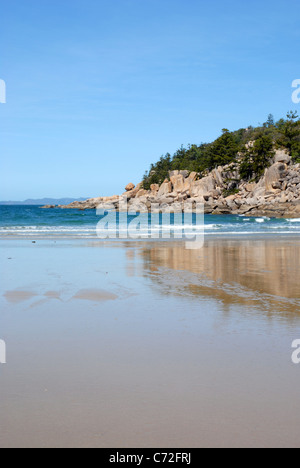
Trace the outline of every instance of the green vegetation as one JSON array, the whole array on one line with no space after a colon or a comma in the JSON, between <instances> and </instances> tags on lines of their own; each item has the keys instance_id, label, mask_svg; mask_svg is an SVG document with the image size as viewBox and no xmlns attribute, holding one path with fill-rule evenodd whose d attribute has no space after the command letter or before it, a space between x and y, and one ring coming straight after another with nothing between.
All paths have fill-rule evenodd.
<instances>
[{"instance_id":1,"label":"green vegetation","mask_svg":"<svg viewBox=\"0 0 300 468\"><path fill-rule=\"evenodd\" d=\"M255 141L252 147L244 150L244 156L241 161L240 166L240 173L241 179L259 179L263 174L265 169L271 165L271 160L275 155L273 138L269 135L261 133Z\"/></svg>"},{"instance_id":2,"label":"green vegetation","mask_svg":"<svg viewBox=\"0 0 300 468\"><path fill-rule=\"evenodd\" d=\"M287 150L295 162L300 162L300 119L297 113L290 111L285 118L275 122L274 117L270 114L266 122L258 127L250 127L233 132L223 128L221 136L210 144L190 145L186 148L182 147L172 156L168 153L159 160L156 164L152 164L149 171L144 176L143 183L144 189L149 189L152 184L161 184L169 175L169 171L176 170L185 170L198 172L200 178L216 167L234 163L239 163L241 178L247 180L258 179L269 165L274 154L274 150L280 148Z\"/></svg>"},{"instance_id":3,"label":"green vegetation","mask_svg":"<svg viewBox=\"0 0 300 468\"><path fill-rule=\"evenodd\" d=\"M300 162L300 120L297 112L290 111L287 115L287 120L280 120L278 124L280 132L280 136L277 140L277 144L288 149L290 154L295 161Z\"/></svg>"},{"instance_id":4,"label":"green vegetation","mask_svg":"<svg viewBox=\"0 0 300 468\"><path fill-rule=\"evenodd\" d=\"M237 142L236 137L226 129L222 129L222 136L220 137L208 147L207 152L207 169L211 170L215 167L232 163L236 160L239 150L239 146Z\"/></svg>"},{"instance_id":5,"label":"green vegetation","mask_svg":"<svg viewBox=\"0 0 300 468\"><path fill-rule=\"evenodd\" d=\"M223 193L223 197L225 198L229 196L234 195L239 193L239 189L233 188L234 189L224 190Z\"/></svg>"}]
</instances>

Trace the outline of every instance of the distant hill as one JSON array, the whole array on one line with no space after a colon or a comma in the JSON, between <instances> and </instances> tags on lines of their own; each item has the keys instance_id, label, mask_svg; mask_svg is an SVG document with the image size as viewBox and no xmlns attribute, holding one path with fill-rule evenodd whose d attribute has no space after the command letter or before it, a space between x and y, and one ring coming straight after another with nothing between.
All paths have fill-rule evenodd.
<instances>
[{"instance_id":1,"label":"distant hill","mask_svg":"<svg viewBox=\"0 0 300 468\"><path fill-rule=\"evenodd\" d=\"M10 206L15 205L36 205L34 206L43 205L66 205L78 200L83 201L87 199L85 198L79 198L81 199L73 198L66 198L56 199L48 198L44 198L42 199L28 199L24 201L0 201L0 205Z\"/></svg>"}]
</instances>

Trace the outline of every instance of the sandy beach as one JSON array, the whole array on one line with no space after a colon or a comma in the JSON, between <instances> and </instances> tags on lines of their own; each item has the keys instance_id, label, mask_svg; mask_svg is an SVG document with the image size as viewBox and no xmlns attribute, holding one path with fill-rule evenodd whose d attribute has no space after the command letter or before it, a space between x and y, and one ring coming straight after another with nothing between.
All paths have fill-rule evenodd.
<instances>
[{"instance_id":1,"label":"sandy beach","mask_svg":"<svg viewBox=\"0 0 300 468\"><path fill-rule=\"evenodd\" d=\"M0 408L1 414L0 447L299 447L300 410L299 405L299 367L291 362L291 341L300 338L300 242L299 238L255 239L208 239L200 251L187 251L181 242L107 242L83 240L37 240L35 244L28 240L1 240L0 257L3 266L0 291L0 323L1 337L7 344L7 364L0 366Z\"/></svg>"}]
</instances>

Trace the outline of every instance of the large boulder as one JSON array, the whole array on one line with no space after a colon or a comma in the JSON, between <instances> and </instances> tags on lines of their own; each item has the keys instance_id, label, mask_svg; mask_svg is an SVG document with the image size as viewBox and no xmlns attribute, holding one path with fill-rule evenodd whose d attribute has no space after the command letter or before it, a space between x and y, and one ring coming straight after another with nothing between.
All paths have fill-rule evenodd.
<instances>
[{"instance_id":1,"label":"large boulder","mask_svg":"<svg viewBox=\"0 0 300 468\"><path fill-rule=\"evenodd\" d=\"M169 175L170 179L175 176L179 175L179 170L175 170L173 171L169 171Z\"/></svg>"},{"instance_id":2,"label":"large boulder","mask_svg":"<svg viewBox=\"0 0 300 468\"><path fill-rule=\"evenodd\" d=\"M184 179L188 177L189 175L189 171L187 170L175 170L173 171L169 171L169 175L170 179L175 176L182 175Z\"/></svg>"},{"instance_id":3,"label":"large boulder","mask_svg":"<svg viewBox=\"0 0 300 468\"><path fill-rule=\"evenodd\" d=\"M182 192L184 184L185 179L184 178L182 174L177 174L179 175L174 175L171 177L171 181L173 188L174 192Z\"/></svg>"},{"instance_id":4,"label":"large boulder","mask_svg":"<svg viewBox=\"0 0 300 468\"><path fill-rule=\"evenodd\" d=\"M198 174L196 173L198 172L191 172L188 177L188 179L189 181L194 182L196 179Z\"/></svg>"},{"instance_id":5,"label":"large boulder","mask_svg":"<svg viewBox=\"0 0 300 468\"><path fill-rule=\"evenodd\" d=\"M137 192L136 197L137 198L143 197L148 195L150 193L147 190L141 189Z\"/></svg>"},{"instance_id":6,"label":"large boulder","mask_svg":"<svg viewBox=\"0 0 300 468\"><path fill-rule=\"evenodd\" d=\"M279 180L284 178L285 177L287 172L286 173L287 168L286 164L280 163L276 163L266 170L264 178L265 185L266 191L267 191L271 192L275 190L273 186L275 185L273 184L279 182Z\"/></svg>"},{"instance_id":7,"label":"large boulder","mask_svg":"<svg viewBox=\"0 0 300 468\"><path fill-rule=\"evenodd\" d=\"M222 167L215 169L212 171L212 174L218 186L222 187L224 182L223 180L222 173Z\"/></svg>"},{"instance_id":8,"label":"large boulder","mask_svg":"<svg viewBox=\"0 0 300 468\"><path fill-rule=\"evenodd\" d=\"M258 198L260 197L264 197L266 192L265 187L256 187L253 191L252 193L254 197Z\"/></svg>"},{"instance_id":9,"label":"large boulder","mask_svg":"<svg viewBox=\"0 0 300 468\"><path fill-rule=\"evenodd\" d=\"M160 188L159 184L152 184L150 187L151 192L154 194L158 192Z\"/></svg>"},{"instance_id":10,"label":"large boulder","mask_svg":"<svg viewBox=\"0 0 300 468\"><path fill-rule=\"evenodd\" d=\"M172 191L172 183L167 180L169 179L166 179L162 185L161 185L157 194L158 197L164 196L170 194Z\"/></svg>"},{"instance_id":11,"label":"large boulder","mask_svg":"<svg viewBox=\"0 0 300 468\"><path fill-rule=\"evenodd\" d=\"M183 171L180 171L180 173L184 178L185 180L189 175L189 171L185 170L181 170Z\"/></svg>"},{"instance_id":12,"label":"large boulder","mask_svg":"<svg viewBox=\"0 0 300 468\"><path fill-rule=\"evenodd\" d=\"M195 181L197 177L197 173L195 172L191 172L188 177L188 178L185 179L182 191L183 193L188 192L189 192L194 181Z\"/></svg>"},{"instance_id":13,"label":"large boulder","mask_svg":"<svg viewBox=\"0 0 300 468\"><path fill-rule=\"evenodd\" d=\"M134 189L135 187L136 186L132 183L129 183L125 188L126 191L128 192Z\"/></svg>"},{"instance_id":14,"label":"large boulder","mask_svg":"<svg viewBox=\"0 0 300 468\"><path fill-rule=\"evenodd\" d=\"M256 188L256 183L249 183L244 186L246 187L244 187L247 192L252 193Z\"/></svg>"},{"instance_id":15,"label":"large boulder","mask_svg":"<svg viewBox=\"0 0 300 468\"><path fill-rule=\"evenodd\" d=\"M290 164L291 160L291 156L284 150L277 150L275 154L275 158L274 159L275 163L281 163Z\"/></svg>"},{"instance_id":16,"label":"large boulder","mask_svg":"<svg viewBox=\"0 0 300 468\"><path fill-rule=\"evenodd\" d=\"M130 199L135 198L138 193L142 188L142 183L140 183L136 186L133 185L135 184L128 184L128 188L132 186L133 186L133 189L129 190L125 190L127 191L123 194L125 198Z\"/></svg>"},{"instance_id":17,"label":"large boulder","mask_svg":"<svg viewBox=\"0 0 300 468\"><path fill-rule=\"evenodd\" d=\"M174 198L166 196L162 196L157 198L157 202L162 205L166 205L173 204L174 202Z\"/></svg>"},{"instance_id":18,"label":"large boulder","mask_svg":"<svg viewBox=\"0 0 300 468\"><path fill-rule=\"evenodd\" d=\"M200 197L204 195L205 194L210 194L216 187L216 182L213 176L208 176L192 183L191 185L190 192L190 196L193 197Z\"/></svg>"}]
</instances>

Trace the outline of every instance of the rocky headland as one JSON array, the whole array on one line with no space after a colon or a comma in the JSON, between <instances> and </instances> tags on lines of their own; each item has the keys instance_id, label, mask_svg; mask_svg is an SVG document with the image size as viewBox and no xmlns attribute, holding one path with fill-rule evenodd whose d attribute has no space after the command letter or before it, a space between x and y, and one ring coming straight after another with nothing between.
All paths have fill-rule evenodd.
<instances>
[{"instance_id":1,"label":"rocky headland","mask_svg":"<svg viewBox=\"0 0 300 468\"><path fill-rule=\"evenodd\" d=\"M135 186L132 182L126 186L126 191L120 196L103 197L93 198L83 201L74 202L68 205L61 205L60 208L85 210L90 209L106 209L113 208L119 211L129 210L146 212L151 210L158 211L167 211L182 212L186 201L193 204L204 203L205 213L218 215L225 214L277 217L296 218L300 217L300 164L294 164L290 156L285 151L277 150L271 164L259 181L250 182L241 179L239 171L240 165L238 161L224 166L220 166L203 176L195 172L181 171L170 171L169 176L161 185L153 184L149 190L145 190L142 183Z\"/></svg>"}]
</instances>

